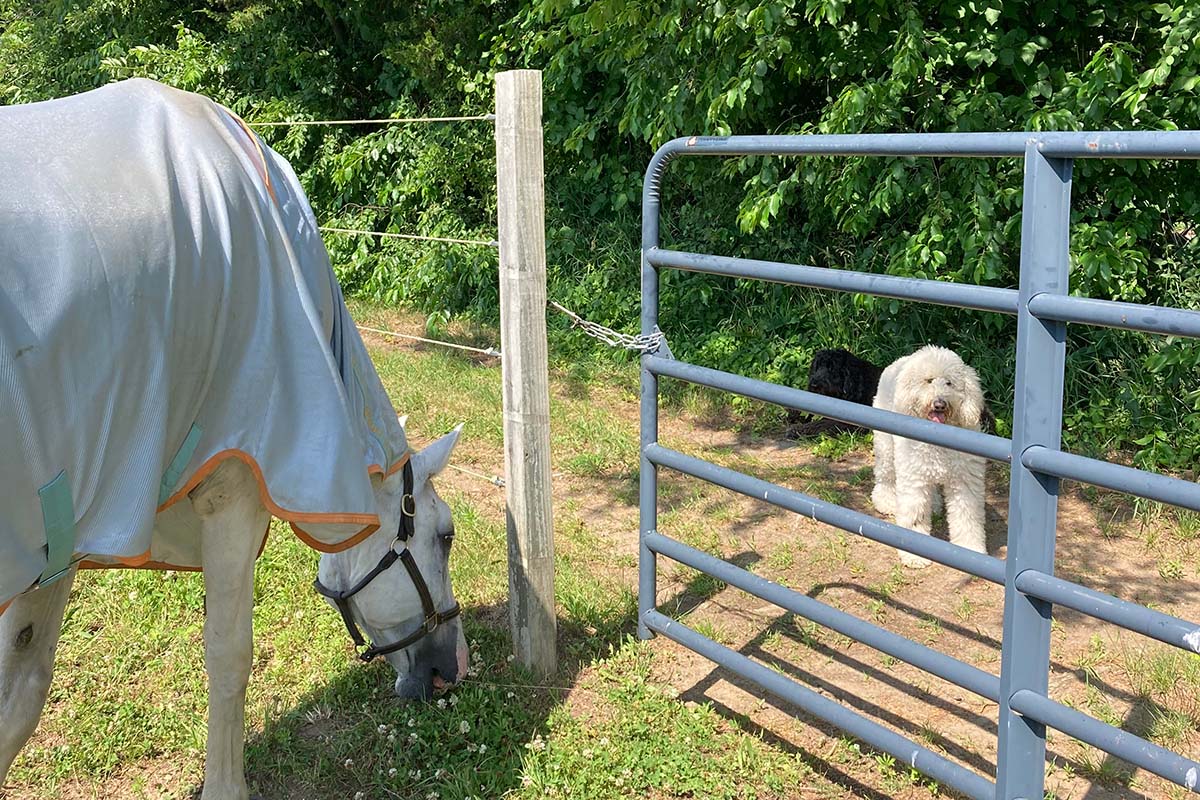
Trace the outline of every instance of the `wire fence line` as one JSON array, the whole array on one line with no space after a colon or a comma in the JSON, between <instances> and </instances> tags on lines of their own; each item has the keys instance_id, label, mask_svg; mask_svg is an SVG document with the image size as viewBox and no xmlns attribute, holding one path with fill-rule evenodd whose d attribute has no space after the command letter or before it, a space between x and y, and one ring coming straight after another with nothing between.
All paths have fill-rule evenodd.
<instances>
[{"instance_id":1,"label":"wire fence line","mask_svg":"<svg viewBox=\"0 0 1200 800\"><path fill-rule=\"evenodd\" d=\"M504 488L506 485L505 479L497 475L489 475L464 467L453 464L447 464L448 467L464 474L484 480L500 488Z\"/></svg>"},{"instance_id":2,"label":"wire fence line","mask_svg":"<svg viewBox=\"0 0 1200 800\"><path fill-rule=\"evenodd\" d=\"M351 235L362 235L380 238L389 238L419 241L428 241L457 244L483 246L495 248L499 248L499 242L495 240L478 240L430 236L422 235L372 231L363 229L343 228L331 226L319 226L319 231Z\"/></svg>"},{"instance_id":3,"label":"wire fence line","mask_svg":"<svg viewBox=\"0 0 1200 800\"><path fill-rule=\"evenodd\" d=\"M446 341L438 340L382 329L367 326L355 323L358 329L382 335L427 343L455 349L479 353L491 357L502 358L502 353L494 348L479 348Z\"/></svg>"},{"instance_id":4,"label":"wire fence line","mask_svg":"<svg viewBox=\"0 0 1200 800\"><path fill-rule=\"evenodd\" d=\"M325 125L336 126L379 124L412 124L472 121L495 121L495 114L488 114L464 116L357 119L325 120L295 120L246 122L251 127L284 127L317 126Z\"/></svg>"}]
</instances>

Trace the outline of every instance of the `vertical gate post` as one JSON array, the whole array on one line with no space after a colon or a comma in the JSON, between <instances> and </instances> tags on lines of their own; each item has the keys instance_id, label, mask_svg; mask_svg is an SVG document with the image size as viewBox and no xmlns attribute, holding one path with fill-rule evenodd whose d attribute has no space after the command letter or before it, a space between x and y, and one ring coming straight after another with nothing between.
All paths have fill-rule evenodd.
<instances>
[{"instance_id":1,"label":"vertical gate post","mask_svg":"<svg viewBox=\"0 0 1200 800\"><path fill-rule=\"evenodd\" d=\"M645 453L647 446L656 443L658 438L658 378L645 366L650 354L642 353L641 358L640 383L640 411L639 524L638 637L643 640L651 639L655 634L642 622L646 613L656 608L656 555L645 543L646 536L657 531L657 495L658 483L657 466L648 459ZM656 156L651 161L643 184L641 282L641 334L647 336L658 330L659 298L658 269L646 259L647 251L659 247L661 202L660 185L665 161Z\"/></svg>"},{"instance_id":2,"label":"vertical gate post","mask_svg":"<svg viewBox=\"0 0 1200 800\"><path fill-rule=\"evenodd\" d=\"M515 70L496 74L496 141L503 398L507 508L510 622L516 658L540 676L549 676L557 671L547 338L545 321L546 275L541 71Z\"/></svg>"},{"instance_id":3,"label":"vertical gate post","mask_svg":"<svg viewBox=\"0 0 1200 800\"><path fill-rule=\"evenodd\" d=\"M1044 157L1034 142L1026 147L1022 223L1010 505L1002 650L996 798L1000 800L1040 800L1044 794L1045 726L1012 711L1008 701L1017 690L1027 689L1044 696L1048 689L1051 604L1020 593L1013 582L1025 568L1053 574L1059 479L1034 473L1021 464L1021 454L1033 444L1052 450L1060 449L1066 346L1066 323L1036 319L1029 311L1029 300L1040 293L1067 295L1069 275L1069 227L1072 160Z\"/></svg>"}]
</instances>

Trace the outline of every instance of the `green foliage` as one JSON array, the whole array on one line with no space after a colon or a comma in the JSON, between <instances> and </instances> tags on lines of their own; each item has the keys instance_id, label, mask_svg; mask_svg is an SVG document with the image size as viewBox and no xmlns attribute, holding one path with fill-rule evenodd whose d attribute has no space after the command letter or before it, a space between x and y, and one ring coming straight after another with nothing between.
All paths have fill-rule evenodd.
<instances>
[{"instance_id":1,"label":"green foliage","mask_svg":"<svg viewBox=\"0 0 1200 800\"><path fill-rule=\"evenodd\" d=\"M699 134L1200 128L1200 7L1188 2L944 0L934 3L826 0L631 3L627 0L493 0L475 4L438 0L401 4L284 0L171 4L157 0L0 0L0 102L22 102L67 94L130 75L145 75L211 95L250 120L480 113L491 106L491 73L525 65L544 70L550 295L596 321L633 332L638 314L639 202L644 168L654 149L674 136ZM1022 177L1020 160L853 158L680 160L670 166L664 188L664 241L671 247L995 286L1017 285ZM784 383L803 385L812 351L840 345L883 364L927 341L953 346L979 369L1003 431L1009 426L1015 323L997 315L669 272L662 280L663 325L678 356ZM268 141L295 164L323 223L478 239L494 238L493 146L486 123L448 126L265 129ZM1200 305L1195 218L1200 202L1195 163L1106 160L1075 164L1070 291L1087 296L1196 308ZM1064 444L1082 452L1134 451L1142 464L1186 470L1200 457L1200 352L1191 342L1071 327ZM497 311L494 250L328 235L327 240L347 292L439 313L494 319ZM571 358L595 351L595 345L552 317L559 352Z\"/></svg>"}]
</instances>

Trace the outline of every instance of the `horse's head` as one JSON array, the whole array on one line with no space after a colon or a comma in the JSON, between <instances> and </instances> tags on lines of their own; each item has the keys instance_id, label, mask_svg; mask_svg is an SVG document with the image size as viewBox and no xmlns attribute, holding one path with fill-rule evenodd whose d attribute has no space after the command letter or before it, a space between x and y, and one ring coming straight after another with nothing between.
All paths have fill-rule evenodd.
<instances>
[{"instance_id":1,"label":"horse's head","mask_svg":"<svg viewBox=\"0 0 1200 800\"><path fill-rule=\"evenodd\" d=\"M318 579L320 590L337 606L365 631L372 647L363 656L384 655L397 673L395 693L404 698L426 699L436 690L460 681L467 671L468 651L451 585L448 562L455 530L449 508L433 487L432 478L445 467L459 435L458 428L411 456L408 466L374 482L381 524L380 529L359 544L342 552L322 555ZM352 593L339 602L330 595Z\"/></svg>"}]
</instances>

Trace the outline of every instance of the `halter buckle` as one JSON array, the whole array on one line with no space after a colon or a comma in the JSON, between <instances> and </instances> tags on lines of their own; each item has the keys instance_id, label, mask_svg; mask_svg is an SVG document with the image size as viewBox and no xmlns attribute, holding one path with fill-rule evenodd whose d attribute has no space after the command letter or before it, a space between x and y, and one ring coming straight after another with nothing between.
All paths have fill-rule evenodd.
<instances>
[{"instance_id":1,"label":"halter buckle","mask_svg":"<svg viewBox=\"0 0 1200 800\"><path fill-rule=\"evenodd\" d=\"M411 494L406 494L402 496L401 507L402 514L411 518L415 518L415 497Z\"/></svg>"},{"instance_id":2,"label":"halter buckle","mask_svg":"<svg viewBox=\"0 0 1200 800\"><path fill-rule=\"evenodd\" d=\"M441 623L440 616L436 611L435 613L426 617L424 623L424 631L426 635L431 634L438 628Z\"/></svg>"}]
</instances>

